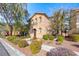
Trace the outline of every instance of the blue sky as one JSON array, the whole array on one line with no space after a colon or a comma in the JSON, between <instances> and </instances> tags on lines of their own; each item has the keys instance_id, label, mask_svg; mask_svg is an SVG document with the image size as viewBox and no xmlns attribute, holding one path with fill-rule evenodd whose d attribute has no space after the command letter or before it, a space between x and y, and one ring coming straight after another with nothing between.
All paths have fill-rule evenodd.
<instances>
[{"instance_id":1,"label":"blue sky","mask_svg":"<svg viewBox=\"0 0 79 59\"><path fill-rule=\"evenodd\" d=\"M27 6L28 11L31 17L34 13L40 12L45 13L49 16L52 16L53 15L55 11L59 10L61 8L67 10L78 8L77 9L79 8L79 3L28 3Z\"/></svg>"}]
</instances>

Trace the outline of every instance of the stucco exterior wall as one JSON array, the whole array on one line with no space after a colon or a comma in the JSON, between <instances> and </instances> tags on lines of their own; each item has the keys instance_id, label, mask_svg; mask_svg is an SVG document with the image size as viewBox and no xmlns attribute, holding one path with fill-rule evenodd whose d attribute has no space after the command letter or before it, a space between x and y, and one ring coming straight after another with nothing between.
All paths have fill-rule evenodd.
<instances>
[{"instance_id":1,"label":"stucco exterior wall","mask_svg":"<svg viewBox=\"0 0 79 59\"><path fill-rule=\"evenodd\" d=\"M36 29L36 37L38 38L42 38L43 36L44 35L49 33L49 31L48 31L50 28L50 22L46 16L45 15L37 14L32 18L31 19L31 23L30 34L32 39L34 35L33 29Z\"/></svg>"}]
</instances>

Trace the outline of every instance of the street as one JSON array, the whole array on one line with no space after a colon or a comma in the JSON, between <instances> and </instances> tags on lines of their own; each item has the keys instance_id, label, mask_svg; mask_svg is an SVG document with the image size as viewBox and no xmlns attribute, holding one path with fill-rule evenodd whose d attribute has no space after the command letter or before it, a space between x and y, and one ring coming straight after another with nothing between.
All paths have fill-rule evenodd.
<instances>
[{"instance_id":1,"label":"street","mask_svg":"<svg viewBox=\"0 0 79 59\"><path fill-rule=\"evenodd\" d=\"M0 41L0 56L9 56L8 52L7 51L1 43Z\"/></svg>"}]
</instances>

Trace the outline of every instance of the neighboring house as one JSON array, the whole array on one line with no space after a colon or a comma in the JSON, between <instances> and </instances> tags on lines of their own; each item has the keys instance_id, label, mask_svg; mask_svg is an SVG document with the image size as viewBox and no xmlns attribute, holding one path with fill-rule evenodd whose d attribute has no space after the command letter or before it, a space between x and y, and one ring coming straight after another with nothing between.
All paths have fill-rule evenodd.
<instances>
[{"instance_id":1,"label":"neighboring house","mask_svg":"<svg viewBox=\"0 0 79 59\"><path fill-rule=\"evenodd\" d=\"M51 24L49 20L49 17L44 13L36 13L29 19L31 20L30 33L31 38L35 37L34 36L34 29L36 32L36 38L42 38L43 36L43 35L51 33L50 32L50 24Z\"/></svg>"},{"instance_id":2,"label":"neighboring house","mask_svg":"<svg viewBox=\"0 0 79 59\"><path fill-rule=\"evenodd\" d=\"M74 33L79 33L79 9L75 9L71 11L71 18L70 25L71 31L70 29L71 34Z\"/></svg>"}]
</instances>

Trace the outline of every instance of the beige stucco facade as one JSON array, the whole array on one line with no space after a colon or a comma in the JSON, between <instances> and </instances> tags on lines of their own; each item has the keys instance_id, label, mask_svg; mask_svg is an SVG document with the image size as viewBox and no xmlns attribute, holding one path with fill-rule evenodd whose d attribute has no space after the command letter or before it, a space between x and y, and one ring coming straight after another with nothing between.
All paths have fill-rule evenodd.
<instances>
[{"instance_id":1,"label":"beige stucco facade","mask_svg":"<svg viewBox=\"0 0 79 59\"><path fill-rule=\"evenodd\" d=\"M70 32L73 33L79 33L79 9L74 9L76 10L72 10L71 15L71 20L70 24L71 28Z\"/></svg>"},{"instance_id":2,"label":"beige stucco facade","mask_svg":"<svg viewBox=\"0 0 79 59\"><path fill-rule=\"evenodd\" d=\"M43 36L44 35L49 33L50 29L50 22L46 14L42 13L37 13L33 15L30 19L31 20L30 33L31 38L35 37L34 36L34 32L33 29L36 29L36 38L42 38Z\"/></svg>"}]
</instances>

